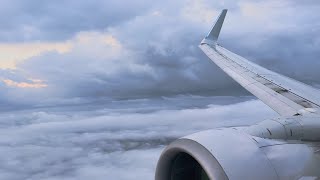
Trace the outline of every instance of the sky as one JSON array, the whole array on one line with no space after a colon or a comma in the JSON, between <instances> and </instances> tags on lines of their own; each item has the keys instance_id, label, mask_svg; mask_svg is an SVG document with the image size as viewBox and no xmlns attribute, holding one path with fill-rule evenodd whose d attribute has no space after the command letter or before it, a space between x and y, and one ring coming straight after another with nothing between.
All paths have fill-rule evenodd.
<instances>
[{"instance_id":1,"label":"sky","mask_svg":"<svg viewBox=\"0 0 320 180\"><path fill-rule=\"evenodd\" d=\"M125 99L177 95L181 94L232 95L247 94L211 62L198 48L199 43L209 30L216 17L223 8L228 8L229 10L219 41L221 45L259 64L271 69L315 86L319 84L318 60L320 41L318 34L320 16L316 13L320 6L316 1L254 1L246 0L230 1L184 0L155 2L144 0L128 1L94 0L89 2L77 1L53 1L33 1L29 2L11 1L2 1L0 20L2 27L0 31L0 86L2 106L15 108L75 103L93 101L104 98L118 98Z\"/></svg>"},{"instance_id":2,"label":"sky","mask_svg":"<svg viewBox=\"0 0 320 180\"><path fill-rule=\"evenodd\" d=\"M253 97L228 77L199 50L198 44L210 29L217 15L225 8L229 9L218 43L236 53L262 66L316 87L320 87L319 71L320 23L320 2L313 0L300 1L296 0L254 0L183 0L154 2L149 0L131 0L52 1L32 0L25 2L14 0L1 0L0 13L0 140L1 151L0 179L101 179L106 176L117 176L117 179L141 179L138 175L152 179L156 162L162 149L175 138L212 127L251 124L261 120L261 113L268 117L276 116L271 110ZM252 112L247 109L257 109Z\"/></svg>"}]
</instances>

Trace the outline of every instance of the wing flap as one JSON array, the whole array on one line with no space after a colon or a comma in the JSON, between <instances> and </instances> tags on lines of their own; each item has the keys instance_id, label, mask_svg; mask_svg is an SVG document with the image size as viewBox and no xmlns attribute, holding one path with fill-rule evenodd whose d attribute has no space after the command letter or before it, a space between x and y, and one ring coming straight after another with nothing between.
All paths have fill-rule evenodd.
<instances>
[{"instance_id":1,"label":"wing flap","mask_svg":"<svg viewBox=\"0 0 320 180\"><path fill-rule=\"evenodd\" d=\"M240 56L236 54L231 52L224 48L220 46L216 46L218 52L225 57L231 59L236 63L247 68L248 70L254 74L256 74L263 79L278 87L281 87L281 89L288 90L292 94L296 95L297 98L300 97L299 99L303 99L311 103L311 105L315 105L319 107L320 103L320 91L317 89L303 83L269 70L251 62Z\"/></svg>"}]
</instances>

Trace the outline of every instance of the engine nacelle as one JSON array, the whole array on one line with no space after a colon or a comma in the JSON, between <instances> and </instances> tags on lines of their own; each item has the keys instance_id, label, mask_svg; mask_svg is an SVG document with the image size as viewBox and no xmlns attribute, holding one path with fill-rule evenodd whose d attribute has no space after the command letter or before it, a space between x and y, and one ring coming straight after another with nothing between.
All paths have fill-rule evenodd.
<instances>
[{"instance_id":1,"label":"engine nacelle","mask_svg":"<svg viewBox=\"0 0 320 180\"><path fill-rule=\"evenodd\" d=\"M319 155L316 154L314 148L300 141L292 142L277 140L265 139L249 135L241 129L233 128L225 128L205 131L181 138L170 144L163 152L158 162L155 178L157 180L203 180L207 179L216 180L258 180L298 179L302 177L320 177L320 171L316 168L320 167Z\"/></svg>"},{"instance_id":2,"label":"engine nacelle","mask_svg":"<svg viewBox=\"0 0 320 180\"><path fill-rule=\"evenodd\" d=\"M247 130L248 133L254 136L271 139L295 140L310 141L320 141L320 122L318 117L301 117L297 116L299 117L279 118L268 120L263 121L255 125L249 127Z\"/></svg>"}]
</instances>

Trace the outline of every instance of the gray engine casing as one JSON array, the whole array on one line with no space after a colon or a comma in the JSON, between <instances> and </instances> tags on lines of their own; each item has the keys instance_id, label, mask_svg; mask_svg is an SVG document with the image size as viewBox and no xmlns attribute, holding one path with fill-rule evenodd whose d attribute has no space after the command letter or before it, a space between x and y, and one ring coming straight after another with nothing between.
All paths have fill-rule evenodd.
<instances>
[{"instance_id":1,"label":"gray engine casing","mask_svg":"<svg viewBox=\"0 0 320 180\"><path fill-rule=\"evenodd\" d=\"M249 135L240 129L234 128L219 129L204 131L181 138L170 144L163 152L158 162L155 178L157 180L178 180L187 178L192 179L213 179L223 180L227 179L232 180L279 180L277 179L286 180L309 178L314 179L320 176L317 168L320 167L319 156L315 152L314 147L299 141L292 142L281 140L277 140L265 139ZM196 166L199 170L192 172ZM207 177L200 173L204 171ZM184 177L183 173L187 174Z\"/></svg>"}]
</instances>

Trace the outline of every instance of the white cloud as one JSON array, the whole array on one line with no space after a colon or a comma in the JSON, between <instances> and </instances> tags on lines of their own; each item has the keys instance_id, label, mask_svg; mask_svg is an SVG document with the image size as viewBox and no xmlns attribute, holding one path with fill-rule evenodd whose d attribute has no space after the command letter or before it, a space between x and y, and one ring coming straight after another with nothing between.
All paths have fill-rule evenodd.
<instances>
[{"instance_id":1,"label":"white cloud","mask_svg":"<svg viewBox=\"0 0 320 180\"><path fill-rule=\"evenodd\" d=\"M163 148L175 138L199 131L216 127L251 124L275 116L273 112L258 100L254 100L226 105L210 104L205 100L210 98L213 103L232 103L232 98L221 98L203 97L181 98L177 97L156 101L138 101L131 103L127 101L109 103L114 104L120 103L117 109L102 109L98 108L83 110L79 107L73 110L63 107L59 109L48 109L3 113L0 119L0 179L42 179L64 179L68 180L79 179L103 179L107 178L124 180L135 179L153 179L156 162ZM136 113L140 111L139 104L143 107L154 107L153 111L142 113ZM204 104L203 108L192 108L192 104ZM191 103L189 107L181 109L181 105L187 102ZM163 104L168 104L174 102L173 108L163 107Z\"/></svg>"},{"instance_id":2,"label":"white cloud","mask_svg":"<svg viewBox=\"0 0 320 180\"><path fill-rule=\"evenodd\" d=\"M37 80L37 81L32 80L31 79L32 83L22 82L16 82L9 79L5 79L3 80L2 80L6 85L11 87L26 88L43 88L47 87L47 85L43 83L42 82L41 80Z\"/></svg>"},{"instance_id":3,"label":"white cloud","mask_svg":"<svg viewBox=\"0 0 320 180\"><path fill-rule=\"evenodd\" d=\"M0 68L9 68L14 69L16 64L22 61L30 58L36 56L38 56L46 52L51 51L56 51L60 53L64 53L69 51L71 48L71 44L68 42L51 43L49 42L46 43L42 42L27 42L29 43L23 42L25 43L1 43L0 46Z\"/></svg>"}]
</instances>

